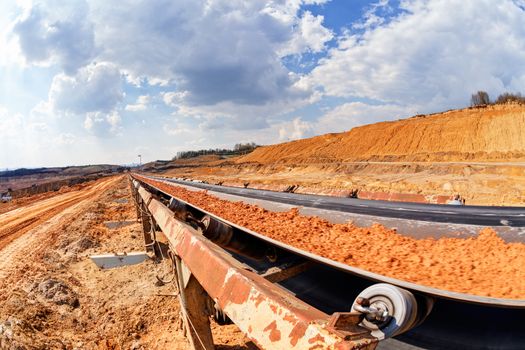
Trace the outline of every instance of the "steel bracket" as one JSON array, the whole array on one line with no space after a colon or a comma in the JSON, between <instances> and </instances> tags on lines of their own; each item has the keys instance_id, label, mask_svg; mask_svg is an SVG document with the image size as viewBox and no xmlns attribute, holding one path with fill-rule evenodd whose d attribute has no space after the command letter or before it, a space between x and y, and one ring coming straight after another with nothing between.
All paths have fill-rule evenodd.
<instances>
[{"instance_id":1,"label":"steel bracket","mask_svg":"<svg viewBox=\"0 0 525 350\"><path fill-rule=\"evenodd\" d=\"M337 334L346 340L360 339L369 337L370 331L363 327L358 325L363 321L364 314L356 312L337 312L333 313L329 320L326 328L331 332Z\"/></svg>"}]
</instances>

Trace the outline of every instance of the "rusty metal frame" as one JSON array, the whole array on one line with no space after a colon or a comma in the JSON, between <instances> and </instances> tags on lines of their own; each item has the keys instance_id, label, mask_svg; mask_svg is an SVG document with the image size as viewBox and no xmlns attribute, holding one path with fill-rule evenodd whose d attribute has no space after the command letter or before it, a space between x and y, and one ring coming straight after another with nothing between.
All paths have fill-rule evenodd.
<instances>
[{"instance_id":1,"label":"rusty metal frame","mask_svg":"<svg viewBox=\"0 0 525 350\"><path fill-rule=\"evenodd\" d=\"M329 315L296 298L290 293L255 273L247 270L245 266L219 247L208 240L190 226L175 219L173 213L142 186L132 186L145 209L151 214L166 237L174 254L181 260L202 287L224 312L260 349L375 349L378 342L368 331L357 325L359 321L354 314L354 322L340 322L341 314Z\"/></svg>"}]
</instances>

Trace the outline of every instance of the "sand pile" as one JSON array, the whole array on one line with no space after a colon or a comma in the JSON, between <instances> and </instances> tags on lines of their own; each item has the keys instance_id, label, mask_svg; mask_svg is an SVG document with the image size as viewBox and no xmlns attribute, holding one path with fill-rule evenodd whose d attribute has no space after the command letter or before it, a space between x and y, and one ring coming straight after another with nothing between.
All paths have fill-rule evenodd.
<instances>
[{"instance_id":1,"label":"sand pile","mask_svg":"<svg viewBox=\"0 0 525 350\"><path fill-rule=\"evenodd\" d=\"M372 160L381 161L468 161L525 160L525 105L509 104L450 111L426 116L419 116L392 122L384 122L358 127L344 133L328 134L311 138L258 148L253 152L237 160L238 163L254 162L264 164L282 163L293 164Z\"/></svg>"},{"instance_id":2,"label":"sand pile","mask_svg":"<svg viewBox=\"0 0 525 350\"><path fill-rule=\"evenodd\" d=\"M491 297L515 299L525 299L525 244L515 243L505 243L492 229L485 229L476 237L465 239L454 238L428 239L416 239L398 234L397 232L380 225L374 225L370 227L357 227L351 224L334 224L319 218L299 215L296 209L286 212L271 212L257 206L238 202L232 202L219 199L202 191L196 192L163 183L142 178L144 180L181 199L191 203L230 221L272 238L328 258L337 261L383 275L445 290Z\"/></svg>"}]
</instances>

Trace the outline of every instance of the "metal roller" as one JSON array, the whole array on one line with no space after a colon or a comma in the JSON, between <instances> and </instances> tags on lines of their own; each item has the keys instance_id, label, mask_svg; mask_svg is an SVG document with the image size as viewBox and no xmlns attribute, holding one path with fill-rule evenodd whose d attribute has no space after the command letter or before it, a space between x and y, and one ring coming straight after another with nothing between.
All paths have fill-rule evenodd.
<instances>
[{"instance_id":1,"label":"metal roller","mask_svg":"<svg viewBox=\"0 0 525 350\"><path fill-rule=\"evenodd\" d=\"M361 292L354 302L352 309L365 314L362 324L367 329L371 330L371 334L379 339L386 339L403 333L414 327L421 320L418 320L418 305L416 299L412 293L404 289L385 283L381 283L372 285Z\"/></svg>"},{"instance_id":2,"label":"metal roller","mask_svg":"<svg viewBox=\"0 0 525 350\"><path fill-rule=\"evenodd\" d=\"M205 237L223 248L248 258L258 260L262 260L267 258L267 254L268 246L258 244L259 242L252 236L234 230L233 227L209 215L205 215L201 220L201 229Z\"/></svg>"},{"instance_id":3,"label":"metal roller","mask_svg":"<svg viewBox=\"0 0 525 350\"><path fill-rule=\"evenodd\" d=\"M206 214L201 221L203 229L203 235L215 243L221 246L228 246L232 240L233 234L233 229L232 227L217 220L213 218Z\"/></svg>"},{"instance_id":4,"label":"metal roller","mask_svg":"<svg viewBox=\"0 0 525 350\"><path fill-rule=\"evenodd\" d=\"M186 204L180 201L179 201L172 197L169 201L168 208L174 212L174 217L181 221L186 222L189 214L188 209Z\"/></svg>"}]
</instances>

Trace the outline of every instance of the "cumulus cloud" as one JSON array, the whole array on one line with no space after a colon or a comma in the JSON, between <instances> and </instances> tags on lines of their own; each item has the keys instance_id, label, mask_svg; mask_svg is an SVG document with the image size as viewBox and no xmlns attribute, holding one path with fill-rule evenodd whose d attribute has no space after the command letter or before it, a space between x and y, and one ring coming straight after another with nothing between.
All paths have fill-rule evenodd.
<instances>
[{"instance_id":1,"label":"cumulus cloud","mask_svg":"<svg viewBox=\"0 0 525 350\"><path fill-rule=\"evenodd\" d=\"M59 64L67 74L74 74L77 69L89 63L96 54L93 26L87 19L88 9L87 2L83 1L68 2L58 1L51 1L44 3L37 3L26 11L16 22L13 28L13 33L17 35L21 50L26 60L30 63L49 65L55 63Z\"/></svg>"},{"instance_id":2,"label":"cumulus cloud","mask_svg":"<svg viewBox=\"0 0 525 350\"><path fill-rule=\"evenodd\" d=\"M317 51L322 49L325 41L331 39L331 32L322 26L322 17L314 16L307 12L301 17L299 9L302 1L275 2L271 1L167 1L159 1L131 5L125 2L92 1L92 19L96 26L97 42L103 49L100 57L104 60L114 62L128 73L131 81L141 81L141 76L150 82L156 79L175 84L178 91L186 91L185 102L194 105L212 105L227 101L239 104L258 105L284 98L302 99L306 96L305 92L295 87L295 79L282 64L278 51L281 47L294 47L293 53L311 50Z\"/></svg>"},{"instance_id":3,"label":"cumulus cloud","mask_svg":"<svg viewBox=\"0 0 525 350\"><path fill-rule=\"evenodd\" d=\"M261 105L239 105L229 101L209 106L205 105L194 106L183 103L178 105L174 114L179 117L190 117L200 121L199 128L211 130L228 128L236 130L256 130L266 128L270 125L269 120L276 119L285 114L290 113L297 108L316 101L313 97L307 100L297 101L284 99Z\"/></svg>"},{"instance_id":4,"label":"cumulus cloud","mask_svg":"<svg viewBox=\"0 0 525 350\"><path fill-rule=\"evenodd\" d=\"M329 95L345 97L363 97L389 102L426 105L429 110L465 106L472 92L483 89L494 95L505 90L525 90L525 67L522 63L525 57L525 12L516 2L509 0L495 2L487 0L472 1L454 0L437 1L407 0L401 2L399 15L383 25L365 25L366 30L361 33L348 32L311 73L303 83L314 85ZM369 23L378 21L369 16Z\"/></svg>"},{"instance_id":5,"label":"cumulus cloud","mask_svg":"<svg viewBox=\"0 0 525 350\"><path fill-rule=\"evenodd\" d=\"M299 84L299 76L290 72L281 62L284 55L299 55L304 52L319 52L325 49L325 43L333 38L333 32L323 26L323 17L301 10L302 5L323 4L327 0L245 1L240 0L180 1L157 0L144 3L130 1L110 2L99 0L81 0L73 2L63 0L37 1L18 17L13 27L23 55L28 63L44 65L59 65L65 72L55 76L49 91L49 102L54 112L80 115L99 112L110 114L123 99L121 72L128 82L143 87L159 84L171 90L161 96L167 106L183 110L180 115L200 115L207 120L202 125L225 125L240 129L260 128L267 127L266 118L284 110L290 110L311 101L312 93L309 85ZM150 101L138 101L125 105L126 112L146 111ZM101 118L85 117L88 124Z\"/></svg>"},{"instance_id":6,"label":"cumulus cloud","mask_svg":"<svg viewBox=\"0 0 525 350\"><path fill-rule=\"evenodd\" d=\"M142 95L137 98L137 99L135 104L130 104L126 105L125 110L134 112L146 110L151 100L151 96L147 95Z\"/></svg>"},{"instance_id":7,"label":"cumulus cloud","mask_svg":"<svg viewBox=\"0 0 525 350\"><path fill-rule=\"evenodd\" d=\"M404 106L388 104L386 105L373 105L360 102L345 103L325 111L323 115L316 120L310 121L297 117L290 121L275 123L269 127L275 133L277 133L280 141L289 141L326 133L347 131L357 126L382 121L399 119L408 117L417 113L417 107L413 106Z\"/></svg>"},{"instance_id":8,"label":"cumulus cloud","mask_svg":"<svg viewBox=\"0 0 525 350\"><path fill-rule=\"evenodd\" d=\"M12 114L6 107L0 105L0 130L2 130L2 138L15 138L18 132L23 128L25 123L24 120L24 116L19 113Z\"/></svg>"},{"instance_id":9,"label":"cumulus cloud","mask_svg":"<svg viewBox=\"0 0 525 350\"><path fill-rule=\"evenodd\" d=\"M192 134L194 130L191 126L186 125L182 124L176 125L176 126L168 124L164 124L163 127L163 131L167 134L172 136L184 134Z\"/></svg>"},{"instance_id":10,"label":"cumulus cloud","mask_svg":"<svg viewBox=\"0 0 525 350\"><path fill-rule=\"evenodd\" d=\"M312 123L305 121L301 120L301 118L297 117L290 122L282 123L279 129L279 140L283 141L287 141L299 139L307 137L312 136L314 131Z\"/></svg>"},{"instance_id":11,"label":"cumulus cloud","mask_svg":"<svg viewBox=\"0 0 525 350\"><path fill-rule=\"evenodd\" d=\"M163 101L166 105L170 107L177 108L182 104L183 104L186 98L187 98L188 92L186 91L178 92L173 91L169 92L162 92L161 95Z\"/></svg>"},{"instance_id":12,"label":"cumulus cloud","mask_svg":"<svg viewBox=\"0 0 525 350\"><path fill-rule=\"evenodd\" d=\"M118 111L122 109L119 107L125 96L123 89L122 75L117 67L110 63L96 63L79 69L75 75L71 76L61 73L53 77L47 101L42 101L32 109L31 114L35 119L42 120L63 116L68 117L62 120L61 125L67 125L82 124L85 130L96 137L107 137L117 135L122 131L122 119ZM147 104L150 96L141 96L137 101L137 105L132 106L139 109L140 104ZM72 138L59 135L55 140L57 144L64 144ZM67 131L62 135L68 135Z\"/></svg>"},{"instance_id":13,"label":"cumulus cloud","mask_svg":"<svg viewBox=\"0 0 525 350\"><path fill-rule=\"evenodd\" d=\"M107 136L112 134L116 134L120 131L121 127L121 119L120 115L116 112L107 113L99 112L90 112L92 113L87 113L84 122L84 128L94 135L100 137Z\"/></svg>"},{"instance_id":14,"label":"cumulus cloud","mask_svg":"<svg viewBox=\"0 0 525 350\"><path fill-rule=\"evenodd\" d=\"M67 145L71 145L75 143L76 139L75 135L74 135L70 133L62 133L53 139L53 140L56 145L64 146Z\"/></svg>"},{"instance_id":15,"label":"cumulus cloud","mask_svg":"<svg viewBox=\"0 0 525 350\"><path fill-rule=\"evenodd\" d=\"M370 29L378 26L384 24L387 18L386 14L394 12L392 8L389 4L389 0L381 0L377 2L372 4L368 10L364 14L362 20L355 23L352 26L353 29Z\"/></svg>"},{"instance_id":16,"label":"cumulus cloud","mask_svg":"<svg viewBox=\"0 0 525 350\"><path fill-rule=\"evenodd\" d=\"M144 3L130 0L117 2L101 0L81 0L72 2L64 0L34 1L14 23L13 31L27 63L47 66L58 65L64 72L55 76L49 91L49 102L55 112L81 115L98 112L109 113L123 100L122 82L145 88L160 84L170 91L161 96L168 107L199 113L209 121L223 119L220 124L242 129L267 127L266 118L311 102L313 94L309 84L300 84L300 76L289 71L282 62L283 56L324 51L326 42L333 38L332 31L323 26L323 16L300 10L303 5L323 4L328 0L287 0L283 1L263 0L246 1L242 0L182 1L157 0ZM137 101L124 106L127 112L147 111L149 101Z\"/></svg>"},{"instance_id":17,"label":"cumulus cloud","mask_svg":"<svg viewBox=\"0 0 525 350\"><path fill-rule=\"evenodd\" d=\"M354 127L366 124L389 120L394 120L408 117L418 113L418 107L414 106L396 105L392 104L378 105L373 105L360 102L352 102L342 104L325 112L316 122L314 126L317 134L340 131L347 131Z\"/></svg>"},{"instance_id":18,"label":"cumulus cloud","mask_svg":"<svg viewBox=\"0 0 525 350\"><path fill-rule=\"evenodd\" d=\"M312 15L310 11L306 11L300 19L296 27L296 33L285 47L278 52L282 56L293 54L299 54L305 52L312 52L317 53L323 51L325 48L325 43L333 39L334 35L330 29L324 27L322 24L324 17L320 15L316 16Z\"/></svg>"},{"instance_id":19,"label":"cumulus cloud","mask_svg":"<svg viewBox=\"0 0 525 350\"><path fill-rule=\"evenodd\" d=\"M50 87L49 100L54 110L60 112L74 114L84 114L90 112L109 112L113 110L119 102L121 102L124 96L121 76L118 69L115 65L107 63L93 64L79 70L77 74L73 76L69 76L64 74L59 74L55 76Z\"/></svg>"}]
</instances>

